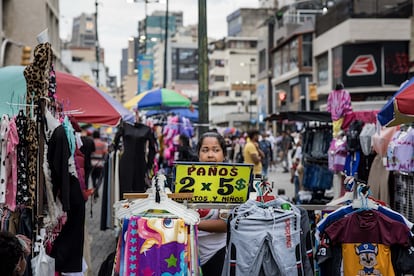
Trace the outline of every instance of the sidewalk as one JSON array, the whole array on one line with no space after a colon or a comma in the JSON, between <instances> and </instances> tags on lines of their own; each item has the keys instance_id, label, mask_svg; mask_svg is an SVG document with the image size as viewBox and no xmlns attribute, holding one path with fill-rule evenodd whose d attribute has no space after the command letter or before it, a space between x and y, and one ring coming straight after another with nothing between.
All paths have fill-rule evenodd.
<instances>
[{"instance_id":1,"label":"sidewalk","mask_svg":"<svg viewBox=\"0 0 414 276\"><path fill-rule=\"evenodd\" d=\"M88 234L90 243L90 255L92 269L88 270L93 272L87 275L89 276L94 276L98 275L99 269L102 263L110 253L114 251L116 247L116 240L115 233L113 229L108 229L104 231L100 230L101 213L102 185L100 186L99 193L100 195L96 202L93 202L93 198L91 196L86 204L86 220L85 222L86 230ZM92 211L92 217L91 214L91 209ZM88 238L86 235L85 238Z\"/></svg>"},{"instance_id":2,"label":"sidewalk","mask_svg":"<svg viewBox=\"0 0 414 276\"><path fill-rule=\"evenodd\" d=\"M101 207L102 191L102 185L99 191L100 196L95 203L91 197L86 204L86 225L89 236L91 252L90 252L92 268L91 269L92 273L88 276L94 275L92 276L98 275L99 269L102 263L110 253L114 251L116 246L116 238L113 229L108 229L104 231L100 230ZM290 173L282 173L283 169L280 167L274 168L273 166L272 171L269 171L268 179L270 183L273 183L273 187L274 193L278 194L278 190L284 190L286 196L290 199L292 199L294 195L294 185L290 183ZM92 210L92 218L91 215L91 208Z\"/></svg>"}]
</instances>

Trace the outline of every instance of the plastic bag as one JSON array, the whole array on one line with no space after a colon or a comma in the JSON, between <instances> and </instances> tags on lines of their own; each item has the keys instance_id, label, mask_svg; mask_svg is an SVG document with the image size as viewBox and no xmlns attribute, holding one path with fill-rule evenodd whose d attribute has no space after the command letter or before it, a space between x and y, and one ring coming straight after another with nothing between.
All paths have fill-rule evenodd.
<instances>
[{"instance_id":1,"label":"plastic bag","mask_svg":"<svg viewBox=\"0 0 414 276\"><path fill-rule=\"evenodd\" d=\"M55 259L47 255L44 248L43 244L39 244L39 253L36 257L32 258L31 263L33 276L54 276L55 274Z\"/></svg>"}]
</instances>

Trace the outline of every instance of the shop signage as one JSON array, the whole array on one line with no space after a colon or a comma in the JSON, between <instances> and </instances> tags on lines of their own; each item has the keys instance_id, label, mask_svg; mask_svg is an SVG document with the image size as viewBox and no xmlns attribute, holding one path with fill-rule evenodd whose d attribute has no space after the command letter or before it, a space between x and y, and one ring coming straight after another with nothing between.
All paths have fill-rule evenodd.
<instances>
[{"instance_id":1,"label":"shop signage","mask_svg":"<svg viewBox=\"0 0 414 276\"><path fill-rule=\"evenodd\" d=\"M248 198L248 187L252 180L252 172L253 166L246 164L209 163L176 162L175 165L175 193L194 193L191 202L202 203L244 203Z\"/></svg>"}]
</instances>

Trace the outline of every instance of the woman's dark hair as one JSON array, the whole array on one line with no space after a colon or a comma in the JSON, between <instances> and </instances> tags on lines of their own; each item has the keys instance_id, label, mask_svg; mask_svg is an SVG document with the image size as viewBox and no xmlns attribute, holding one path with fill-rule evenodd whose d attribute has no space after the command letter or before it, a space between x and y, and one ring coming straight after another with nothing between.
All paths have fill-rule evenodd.
<instances>
[{"instance_id":1,"label":"woman's dark hair","mask_svg":"<svg viewBox=\"0 0 414 276\"><path fill-rule=\"evenodd\" d=\"M197 144L197 155L199 155L200 150L203 143L203 140L208 137L212 137L217 139L220 146L223 152L225 158L226 156L226 144L225 140L223 136L216 132L205 132L200 138Z\"/></svg>"},{"instance_id":2,"label":"woman's dark hair","mask_svg":"<svg viewBox=\"0 0 414 276\"><path fill-rule=\"evenodd\" d=\"M190 142L189 137L184 134L180 134L179 137L179 138L182 142L184 146L186 146L190 147Z\"/></svg>"},{"instance_id":3,"label":"woman's dark hair","mask_svg":"<svg viewBox=\"0 0 414 276\"><path fill-rule=\"evenodd\" d=\"M22 244L19 241L17 237L13 234L9 232L1 231L0 234L0 275L9 276L13 275L13 273L20 258L24 257L24 252Z\"/></svg>"}]
</instances>

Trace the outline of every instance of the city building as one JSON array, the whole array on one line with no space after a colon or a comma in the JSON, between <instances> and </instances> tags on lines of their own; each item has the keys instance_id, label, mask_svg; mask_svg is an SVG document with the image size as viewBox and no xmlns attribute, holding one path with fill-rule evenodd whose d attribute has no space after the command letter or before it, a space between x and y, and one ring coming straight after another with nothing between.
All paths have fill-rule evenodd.
<instances>
[{"instance_id":1,"label":"city building","mask_svg":"<svg viewBox=\"0 0 414 276\"><path fill-rule=\"evenodd\" d=\"M60 50L61 46L59 32L59 0L42 0L35 2L28 0L23 0L19 1L0 1L0 31L1 47L0 66L15 65L20 65L22 62L22 50L24 46L30 47L32 60L34 46L39 44L37 37L40 33L45 32L52 47L55 58L55 68L61 70L65 69L61 62Z\"/></svg>"},{"instance_id":2,"label":"city building","mask_svg":"<svg viewBox=\"0 0 414 276\"><path fill-rule=\"evenodd\" d=\"M88 48L94 48L95 46L97 34L96 33L96 28L95 24L96 20L95 18L95 14L91 14L81 13L81 15L77 17L73 18L72 28L71 45L74 46Z\"/></svg>"},{"instance_id":3,"label":"city building","mask_svg":"<svg viewBox=\"0 0 414 276\"><path fill-rule=\"evenodd\" d=\"M314 63L314 79L318 86L319 100L320 109L324 109L327 96L337 82L342 82L351 95L353 110L380 110L387 100L391 96L397 91L402 82L409 79L410 63L410 54L409 47L412 36L412 27L413 3L409 0L392 0L386 1L366 0L362 1L348 0L339 2L327 10L329 11L316 19L313 53Z\"/></svg>"},{"instance_id":4,"label":"city building","mask_svg":"<svg viewBox=\"0 0 414 276\"><path fill-rule=\"evenodd\" d=\"M257 113L256 96L257 66L257 38L251 37L227 37L210 43L209 68L209 118L211 126L226 127L235 127L246 130L252 125L256 123Z\"/></svg>"}]
</instances>

